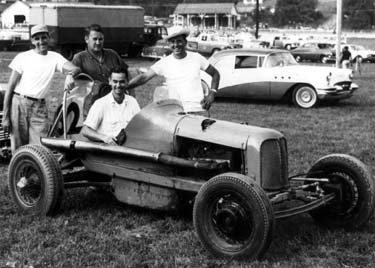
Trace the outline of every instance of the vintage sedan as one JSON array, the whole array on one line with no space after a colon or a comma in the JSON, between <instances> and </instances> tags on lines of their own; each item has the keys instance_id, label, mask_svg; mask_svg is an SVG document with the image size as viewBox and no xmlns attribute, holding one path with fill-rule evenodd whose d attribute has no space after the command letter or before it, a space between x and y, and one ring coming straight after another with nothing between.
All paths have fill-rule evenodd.
<instances>
[{"instance_id":1,"label":"vintage sedan","mask_svg":"<svg viewBox=\"0 0 375 268\"><path fill-rule=\"evenodd\" d=\"M162 39L157 41L156 42L156 43L152 45L145 45L142 50L142 54L141 52L142 57L148 58L159 59L167 56L172 53L172 50L168 44L168 43L166 40Z\"/></svg>"},{"instance_id":2,"label":"vintage sedan","mask_svg":"<svg viewBox=\"0 0 375 268\"><path fill-rule=\"evenodd\" d=\"M263 49L233 49L231 50L221 51L213 55L209 60L212 65L217 68L220 74L220 83L217 97L244 98L266 100L282 100L286 99L292 101L297 107L306 108L310 108L317 104L319 100L337 100L349 98L353 95L354 91L358 89L358 85L352 82L352 70L321 66L311 66L298 64L293 56L287 50ZM211 77L202 71L201 75L203 87L205 91L211 83Z\"/></svg>"},{"instance_id":3,"label":"vintage sedan","mask_svg":"<svg viewBox=\"0 0 375 268\"><path fill-rule=\"evenodd\" d=\"M313 41L315 42L307 42L296 48L292 50L291 51L292 54L298 62L306 60L307 61L326 63L328 62L333 55L332 50L333 44L325 42L319 42Z\"/></svg>"}]
</instances>

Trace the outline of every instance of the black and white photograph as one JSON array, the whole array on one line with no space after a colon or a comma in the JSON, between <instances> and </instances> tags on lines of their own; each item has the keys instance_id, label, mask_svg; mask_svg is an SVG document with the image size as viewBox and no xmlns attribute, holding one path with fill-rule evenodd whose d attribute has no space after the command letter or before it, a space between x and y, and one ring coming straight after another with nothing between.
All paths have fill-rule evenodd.
<instances>
[{"instance_id":1,"label":"black and white photograph","mask_svg":"<svg viewBox=\"0 0 375 268\"><path fill-rule=\"evenodd\" d=\"M0 0L0 268L151 268L155 267L214 268L367 268L374 267L375 257L375 0L63 0Z\"/></svg>"}]
</instances>

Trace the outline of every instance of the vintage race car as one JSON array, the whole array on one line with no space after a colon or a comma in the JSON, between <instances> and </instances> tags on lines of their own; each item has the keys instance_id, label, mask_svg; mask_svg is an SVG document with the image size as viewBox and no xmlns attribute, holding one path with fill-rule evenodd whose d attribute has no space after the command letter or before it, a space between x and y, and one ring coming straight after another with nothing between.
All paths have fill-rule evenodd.
<instances>
[{"instance_id":1,"label":"vintage race car","mask_svg":"<svg viewBox=\"0 0 375 268\"><path fill-rule=\"evenodd\" d=\"M375 181L368 167L359 160L349 155L335 154L322 157L304 174L288 177L288 153L286 138L276 130L235 123L184 113L180 102L172 99L162 100L149 104L134 117L126 128L127 139L124 145L117 146L89 141L80 135L79 130L82 126L81 110L69 120L70 105L92 102L92 81L84 77L77 88L73 90L68 100L64 96L64 102L49 137L40 139L43 145L25 145L15 152L8 169L9 187L13 199L22 211L34 214L51 215L58 212L65 192L68 188L95 185L109 186L116 199L123 203L160 210L176 210L193 202L193 222L200 241L215 256L253 260L265 253L273 239L275 220L307 212L318 222L332 227L357 228L367 223L374 211ZM75 104L76 99L84 100Z\"/></svg>"},{"instance_id":2,"label":"vintage race car","mask_svg":"<svg viewBox=\"0 0 375 268\"><path fill-rule=\"evenodd\" d=\"M317 104L319 100L338 100L352 97L353 93L358 89L358 85L352 82L352 70L321 66L313 66L301 65L297 63L289 51L270 49L234 49L219 52L212 56L209 60L212 65L217 68L220 74L220 83L217 97L243 98L265 100L287 100L293 102L297 107L306 108L310 108ZM202 86L206 91L211 83L211 77L204 72L201 72Z\"/></svg>"}]
</instances>

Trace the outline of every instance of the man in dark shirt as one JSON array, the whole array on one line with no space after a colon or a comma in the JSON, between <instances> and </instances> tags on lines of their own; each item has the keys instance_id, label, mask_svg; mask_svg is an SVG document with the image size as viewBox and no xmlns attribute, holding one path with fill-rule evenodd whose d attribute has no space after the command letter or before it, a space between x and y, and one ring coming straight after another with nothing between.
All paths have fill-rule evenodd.
<instances>
[{"instance_id":1,"label":"man in dark shirt","mask_svg":"<svg viewBox=\"0 0 375 268\"><path fill-rule=\"evenodd\" d=\"M85 41L87 44L86 50L80 52L74 55L72 63L77 66L81 69L83 73L87 73L89 75L95 80L99 81L103 83L108 83L112 68L118 67L128 69L128 66L118 54L118 53L111 49L104 49L104 35L103 30L99 24L93 24L85 28ZM129 93L134 97L135 95L134 90L130 90Z\"/></svg>"},{"instance_id":2,"label":"man in dark shirt","mask_svg":"<svg viewBox=\"0 0 375 268\"><path fill-rule=\"evenodd\" d=\"M342 68L346 68L345 69L349 68L349 64L350 65L352 61L351 52L349 50L348 46L344 46L343 50L342 51L340 60L340 64L342 64Z\"/></svg>"}]
</instances>

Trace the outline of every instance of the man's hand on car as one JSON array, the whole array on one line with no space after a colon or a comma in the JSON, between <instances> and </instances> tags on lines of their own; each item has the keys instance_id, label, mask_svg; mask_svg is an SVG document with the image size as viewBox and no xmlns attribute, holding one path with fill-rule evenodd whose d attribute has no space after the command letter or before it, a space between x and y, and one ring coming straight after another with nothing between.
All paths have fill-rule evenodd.
<instances>
[{"instance_id":1,"label":"man's hand on car","mask_svg":"<svg viewBox=\"0 0 375 268\"><path fill-rule=\"evenodd\" d=\"M75 86L75 82L72 74L68 74L66 77L64 85L64 91L68 91L68 92L72 90Z\"/></svg>"},{"instance_id":2,"label":"man's hand on car","mask_svg":"<svg viewBox=\"0 0 375 268\"><path fill-rule=\"evenodd\" d=\"M113 145L117 145L117 142L116 137L108 136L107 136L103 138L103 142L107 144Z\"/></svg>"},{"instance_id":3,"label":"man's hand on car","mask_svg":"<svg viewBox=\"0 0 375 268\"><path fill-rule=\"evenodd\" d=\"M214 91L210 91L210 93L206 96L204 98L201 102L202 107L207 110L209 110L211 106L214 101L215 97L215 93Z\"/></svg>"}]
</instances>

